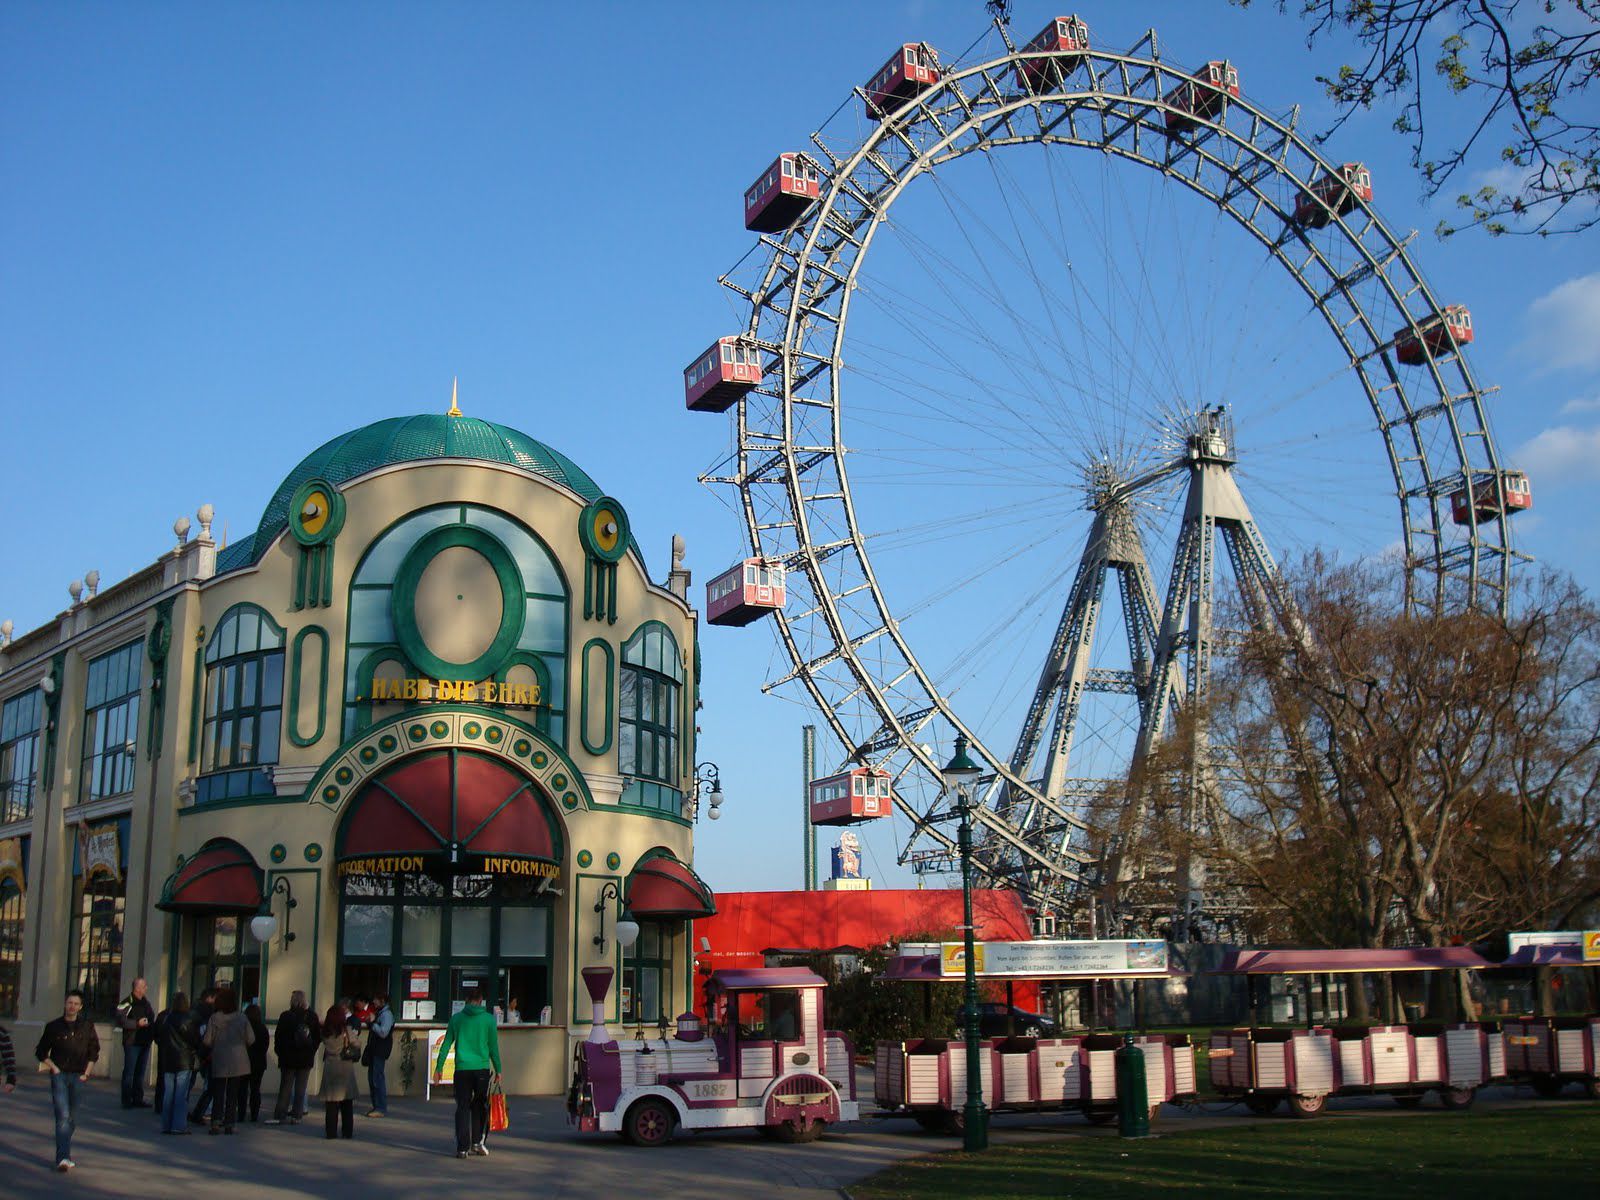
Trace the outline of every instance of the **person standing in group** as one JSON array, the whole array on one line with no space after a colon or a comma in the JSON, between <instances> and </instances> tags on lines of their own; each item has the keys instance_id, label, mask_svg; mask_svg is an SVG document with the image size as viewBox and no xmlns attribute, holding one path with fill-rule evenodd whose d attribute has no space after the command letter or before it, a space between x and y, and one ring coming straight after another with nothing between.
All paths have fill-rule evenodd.
<instances>
[{"instance_id":1,"label":"person standing in group","mask_svg":"<svg viewBox=\"0 0 1600 1200\"><path fill-rule=\"evenodd\" d=\"M238 1011L237 998L230 986L218 990L215 1000L215 1010L207 1026L204 1041L211 1051L212 1098L210 1132L232 1134L247 1080L251 1072L249 1048L255 1037L248 1018Z\"/></svg>"},{"instance_id":2,"label":"person standing in group","mask_svg":"<svg viewBox=\"0 0 1600 1200\"><path fill-rule=\"evenodd\" d=\"M188 1135L188 1099L194 1076L202 1061L201 1035L185 994L180 991L173 996L171 1006L158 1017L153 1027L159 1082L161 1133L171 1135Z\"/></svg>"},{"instance_id":3,"label":"person standing in group","mask_svg":"<svg viewBox=\"0 0 1600 1200\"><path fill-rule=\"evenodd\" d=\"M291 1007L278 1017L273 1042L280 1071L280 1087L273 1117L268 1124L297 1124L306 1113L308 1080L322 1036L320 1024L315 1013L310 1010L305 992L296 989L291 995Z\"/></svg>"},{"instance_id":4,"label":"person standing in group","mask_svg":"<svg viewBox=\"0 0 1600 1200\"><path fill-rule=\"evenodd\" d=\"M3 1084L0 1084L0 1090L7 1094L11 1093L15 1090L16 1080L15 1058L13 1044L8 1030L0 1025L0 1073L3 1073Z\"/></svg>"},{"instance_id":5,"label":"person standing in group","mask_svg":"<svg viewBox=\"0 0 1600 1200\"><path fill-rule=\"evenodd\" d=\"M205 1120L213 1102L213 1087L211 1069L211 1057L209 1046L203 1043L201 1062L197 1072L201 1086L201 1094L187 1118L191 1124L199 1124ZM205 988L201 994L199 1003L192 1012L196 1026L203 1038L209 1027L209 1023L213 1014L218 988Z\"/></svg>"},{"instance_id":6,"label":"person standing in group","mask_svg":"<svg viewBox=\"0 0 1600 1200\"><path fill-rule=\"evenodd\" d=\"M433 1070L434 1083L442 1082L443 1065L452 1047L455 1051L455 1072L453 1080L456 1106L456 1157L464 1158L470 1155L487 1156L486 1140L490 1087L502 1070L495 1017L483 1007L483 990L474 988L467 992L465 1006L450 1018Z\"/></svg>"},{"instance_id":7,"label":"person standing in group","mask_svg":"<svg viewBox=\"0 0 1600 1200\"><path fill-rule=\"evenodd\" d=\"M258 1122L261 1105L261 1086L266 1067L270 1036L259 1003L252 1003L243 1011L252 1031L252 1039L249 1046L250 1073L246 1080L245 1093L241 1099L239 1118L242 1124L248 1109L248 1119L253 1123Z\"/></svg>"},{"instance_id":8,"label":"person standing in group","mask_svg":"<svg viewBox=\"0 0 1600 1200\"><path fill-rule=\"evenodd\" d=\"M382 1118L387 1116L387 1097L386 1074L387 1061L391 1057L395 1018L385 993L379 992L373 997L371 1022L362 1060L368 1069L368 1079L371 1107L365 1116Z\"/></svg>"},{"instance_id":9,"label":"person standing in group","mask_svg":"<svg viewBox=\"0 0 1600 1200\"><path fill-rule=\"evenodd\" d=\"M99 1041L92 1022L83 1015L84 997L81 990L73 989L66 993L63 1014L45 1025L35 1052L42 1071L51 1075L51 1093L55 1119L56 1169L61 1172L71 1171L76 1165L71 1157L71 1141L75 1130L80 1084L88 1082L92 1066L99 1058Z\"/></svg>"},{"instance_id":10,"label":"person standing in group","mask_svg":"<svg viewBox=\"0 0 1600 1200\"><path fill-rule=\"evenodd\" d=\"M148 1107L144 1095L155 1012L147 996L147 981L142 977L134 979L131 993L117 1007L118 1023L122 1032L123 1062L121 1081L121 1103L123 1108Z\"/></svg>"},{"instance_id":11,"label":"person standing in group","mask_svg":"<svg viewBox=\"0 0 1600 1200\"><path fill-rule=\"evenodd\" d=\"M354 1101L358 1093L357 1066L362 1057L360 1033L350 1023L343 1008L336 1004L329 1011L323 1023L323 1070L321 1095L325 1108L325 1132L328 1140L338 1135L348 1139L353 1137Z\"/></svg>"}]
</instances>

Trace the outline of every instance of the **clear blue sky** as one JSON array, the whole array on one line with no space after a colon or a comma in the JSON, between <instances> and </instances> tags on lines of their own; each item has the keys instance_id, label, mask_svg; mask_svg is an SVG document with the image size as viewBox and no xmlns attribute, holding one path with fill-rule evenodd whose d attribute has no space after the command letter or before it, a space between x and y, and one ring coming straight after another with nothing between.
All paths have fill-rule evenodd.
<instances>
[{"instance_id":1,"label":"clear blue sky","mask_svg":"<svg viewBox=\"0 0 1600 1200\"><path fill-rule=\"evenodd\" d=\"M0 614L26 631L66 606L68 582L94 567L113 582L171 546L171 521L209 501L231 533L249 532L278 481L306 451L340 431L389 415L443 409L457 375L466 412L522 428L569 454L626 503L653 570L664 573L671 534L684 533L697 586L741 553L743 530L721 498L694 482L728 442L724 422L683 413L680 371L694 353L744 320L715 279L747 250L740 194L779 149L798 147L903 40L924 39L959 54L987 25L980 1L858 4L46 4L16 0L0 8L0 355L8 504L0 528ZM1600 587L1600 537L1592 518L1600 469L1600 256L1595 235L1546 241L1431 236L1444 208L1426 206L1385 113L1352 121L1328 150L1372 165L1388 223L1422 230L1414 249L1436 291L1473 308L1478 378L1499 387L1491 422L1505 457L1532 470L1538 511L1520 522L1523 547ZM797 884L800 703L758 693L780 664L762 625L706 632L702 755L724 766L725 820L701 828L698 865L717 888ZM1213 358L1236 341L1270 349L1227 386L1304 394L1269 428L1295 449L1270 460L1258 438L1263 523L1274 513L1289 549L1321 540L1358 553L1388 542L1357 469L1340 470L1364 414L1322 411L1314 353L1301 365L1290 335L1204 211L1190 207L1206 252L1238 290L1208 304L1245 330L1209 338ZM1330 117L1312 78L1338 51L1305 52L1302 26L1263 3L1247 14L1216 0L1132 4L1080 2L1098 43L1126 47L1154 24L1167 58L1194 63L1226 55L1240 67L1248 96L1275 111L1300 101L1313 128ZM909 533L894 573L907 598L932 596L946 561ZM1126 196L1158 218L1170 202L1121 182L1084 184L1087 208L1105 222ZM1060 592L1046 587L1016 652L1020 676L1037 670L1027 639L1055 618ZM1150 296L1191 285L1164 253L1145 251ZM868 836L867 870L891 882L895 838L881 829ZM876 530L908 529L923 500L907 497L870 514ZM863 475L901 458L862 421ZM1057 10L1021 1L1013 28L1024 39ZM1056 563L1003 585L1036 590L1076 552L1069 536ZM1120 227L1104 238L1103 261L1124 263L1135 233ZM905 285L915 268L886 250L876 277ZM970 646L933 631L928 656L958 661ZM1326 420L1331 449L1305 451ZM923 236L941 237L937 216L924 211Z\"/></svg>"}]
</instances>

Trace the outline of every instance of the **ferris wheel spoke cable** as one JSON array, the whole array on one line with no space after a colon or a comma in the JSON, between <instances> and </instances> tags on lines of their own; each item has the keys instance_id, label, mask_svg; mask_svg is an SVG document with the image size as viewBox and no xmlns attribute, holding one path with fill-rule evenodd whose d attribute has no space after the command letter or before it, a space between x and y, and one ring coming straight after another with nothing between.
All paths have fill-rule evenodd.
<instances>
[{"instance_id":1,"label":"ferris wheel spoke cable","mask_svg":"<svg viewBox=\"0 0 1600 1200\"><path fill-rule=\"evenodd\" d=\"M894 226L897 236L909 243L914 243L919 260L925 263L937 263L945 268L945 272L964 281L975 294L982 296L998 309L1006 311L1013 322L1021 320L1004 299L1004 290L997 297L992 287L979 282L969 270L900 224ZM977 210L958 196L952 199L946 192L940 193L948 207L961 209L956 219L972 254L977 255L971 241L971 227L987 233L1015 264L1021 259L1010 246L995 236L992 228ZM1081 391L1080 375L1094 376L1093 355L1080 356L1063 347L1061 352L1073 370L1064 376L1051 370L1045 372L1057 385ZM934 274L934 280L948 292L948 286L942 275ZM1045 333L1041 326L1035 333L1042 339ZM1086 431L1079 429L1071 431L1082 437ZM1002 352L989 337L992 349ZM1063 298L1056 296L1057 303L1061 303Z\"/></svg>"}]
</instances>

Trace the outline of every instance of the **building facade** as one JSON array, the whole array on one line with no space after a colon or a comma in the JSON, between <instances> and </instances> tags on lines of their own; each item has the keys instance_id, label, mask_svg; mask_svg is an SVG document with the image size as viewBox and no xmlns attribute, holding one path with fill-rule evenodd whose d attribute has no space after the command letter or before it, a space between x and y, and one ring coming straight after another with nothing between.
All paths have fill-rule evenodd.
<instances>
[{"instance_id":1,"label":"building facade","mask_svg":"<svg viewBox=\"0 0 1600 1200\"><path fill-rule=\"evenodd\" d=\"M270 498L254 534L219 549L204 507L197 538L180 519L175 549L132 577L106 589L74 587L69 610L0 649L0 1015L26 1030L58 1013L64 989L80 986L102 1022L140 974L159 999L226 980L273 1019L299 988L321 1009L340 997L387 992L401 1025L391 1086L421 1087L428 1030L442 1026L469 988L481 987L502 1016L509 1088L560 1091L571 1039L586 1034L591 1010L579 991L581 967L609 963L620 971L611 1020L655 1026L691 1003L691 922L715 908L692 868L698 642L678 544L667 580L652 582L621 505L562 454L514 429L460 415L385 419L336 438L307 455ZM630 914L640 931L632 947L618 945L616 923Z\"/></svg>"}]
</instances>

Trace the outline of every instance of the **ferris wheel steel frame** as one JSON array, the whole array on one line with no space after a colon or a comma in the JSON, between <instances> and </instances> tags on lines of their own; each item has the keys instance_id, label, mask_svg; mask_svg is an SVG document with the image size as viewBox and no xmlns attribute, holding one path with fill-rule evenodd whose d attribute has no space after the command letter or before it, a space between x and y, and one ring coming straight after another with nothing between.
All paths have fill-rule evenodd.
<instances>
[{"instance_id":1,"label":"ferris wheel steel frame","mask_svg":"<svg viewBox=\"0 0 1600 1200\"><path fill-rule=\"evenodd\" d=\"M854 762L883 761L937 789L939 764L919 736L937 717L968 737L974 757L986 767L974 866L994 883L1019 887L1038 908L1058 906L1090 857L1073 843L1085 826L1067 795L1049 795L975 735L920 664L879 585L850 492L840 402L850 297L874 237L899 194L917 177L971 152L1028 144L1094 149L1154 169L1217 205L1283 265L1329 326L1368 399L1391 467L1410 587L1463 585L1469 602L1504 607L1514 560L1505 511L1483 521L1472 506L1464 535L1450 536L1446 523L1450 492L1498 478L1500 467L1476 382L1460 350L1428 354L1411 385L1392 355L1395 328L1413 330L1442 310L1406 250L1415 233L1398 239L1365 201L1314 229L1293 221L1294 198L1336 167L1295 130L1298 108L1281 120L1244 99L1228 97L1222 113L1175 135L1166 128L1167 94L1196 78L1160 59L1153 29L1128 51L1017 51L1000 25L1008 54L956 69L885 117L860 143L835 149L821 132L811 135L823 168L822 198L782 234L759 236L767 253L749 287L726 274L719 281L750 303L746 339L765 355L764 384L736 405L736 473L702 477L738 488L752 553L789 567L789 606L775 617L792 669L766 689L800 682ZM899 861L915 860L919 841L946 857L956 850L937 794L920 812L906 805L913 826ZM1019 801L1052 824L1023 831L1011 815ZM1044 66L1044 86L1021 87L1018 67L1026 61ZM1368 313L1388 309L1384 328Z\"/></svg>"}]
</instances>

